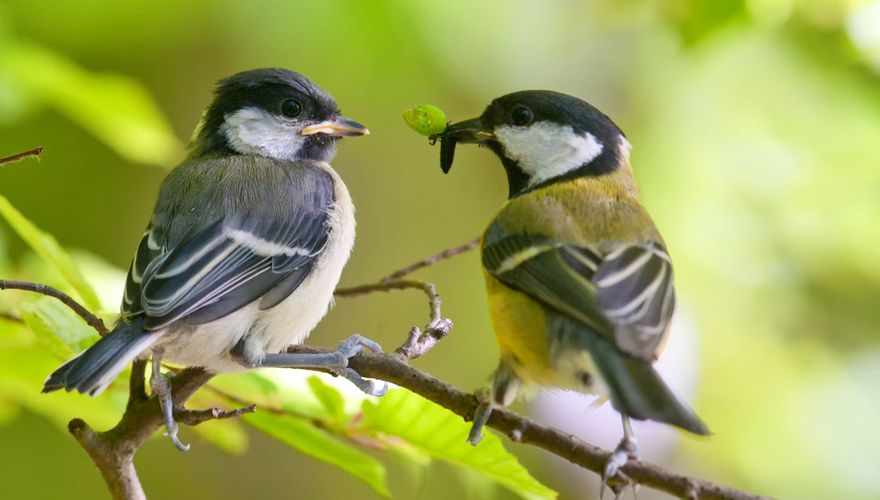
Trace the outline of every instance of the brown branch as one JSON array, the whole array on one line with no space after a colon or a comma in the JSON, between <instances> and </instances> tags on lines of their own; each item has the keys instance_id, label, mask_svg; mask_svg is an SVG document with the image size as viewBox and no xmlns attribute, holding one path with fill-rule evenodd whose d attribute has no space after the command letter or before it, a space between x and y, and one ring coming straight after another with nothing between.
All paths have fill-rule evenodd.
<instances>
[{"instance_id":1,"label":"brown branch","mask_svg":"<svg viewBox=\"0 0 880 500\"><path fill-rule=\"evenodd\" d=\"M347 287L337 288L334 294L340 297L351 298L357 297L377 292L386 292L398 290L417 289L423 291L429 300L429 306L430 322L441 320L440 315L441 301L434 285L430 283L413 280L395 280Z\"/></svg>"},{"instance_id":2,"label":"brown branch","mask_svg":"<svg viewBox=\"0 0 880 500\"><path fill-rule=\"evenodd\" d=\"M0 165L16 162L29 157L37 157L43 152L44 148L42 147L39 147L25 151L9 156L0 158Z\"/></svg>"},{"instance_id":3,"label":"brown branch","mask_svg":"<svg viewBox=\"0 0 880 500\"><path fill-rule=\"evenodd\" d=\"M431 266L439 262L467 252L475 248L479 245L481 238L477 237L464 244L444 250L438 253L428 257L396 271L383 278L380 282L385 283L397 280L420 269Z\"/></svg>"},{"instance_id":4,"label":"brown branch","mask_svg":"<svg viewBox=\"0 0 880 500\"><path fill-rule=\"evenodd\" d=\"M422 282L396 279L416 269L467 250L466 245L439 254L391 275L393 280L382 283L339 289L336 295L352 297L374 292L415 288L423 290L429 298L431 319L424 333L414 326L403 345L390 354L360 353L349 360L349 366L363 376L392 382L426 398L470 421L479 403L474 396L409 365L408 361L423 355L447 334L452 325L451 321L441 318L439 297L433 285ZM133 464L134 455L141 445L164 424L156 397L147 397L144 386L145 360L134 362L130 384L130 397L124 416L115 427L105 432L96 432L80 419L71 420L69 430L99 469L113 498L141 499L145 496ZM576 437L506 410L494 410L487 424L515 441L536 446L601 475L611 453L587 443ZM636 483L654 488L683 498L698 499L754 500L762 497L709 482L668 471L656 465L641 461L631 461L621 468L622 474ZM175 372L172 384L172 397L176 415L181 423L195 425L211 419L235 417L256 410L253 405L226 411L215 408L204 410L185 410L183 404L214 375L200 368L186 368ZM294 344L286 351L295 353L327 353L329 349ZM75 310L87 311L67 295L46 293L57 298ZM27 283L23 289L41 292L55 289ZM619 476L611 479L612 486L621 487L625 481ZM246 403L233 395L225 395L238 405Z\"/></svg>"},{"instance_id":5,"label":"brown branch","mask_svg":"<svg viewBox=\"0 0 880 500\"><path fill-rule=\"evenodd\" d=\"M249 413L253 413L257 410L255 403L250 405L232 410L224 410L215 407L203 410L194 410L182 409L175 411L174 416L176 421L190 426L194 426L210 420L234 418Z\"/></svg>"},{"instance_id":6,"label":"brown branch","mask_svg":"<svg viewBox=\"0 0 880 500\"><path fill-rule=\"evenodd\" d=\"M68 295L50 286L42 284L30 282L9 280L0 280L0 290L9 289L14 289L33 292L52 297L58 300L75 312L102 336L107 334L108 331L103 321Z\"/></svg>"},{"instance_id":7,"label":"brown branch","mask_svg":"<svg viewBox=\"0 0 880 500\"><path fill-rule=\"evenodd\" d=\"M349 366L363 376L385 380L410 390L459 415L467 421L471 419L478 404L476 397L411 366L393 354L361 353L349 360ZM508 436L511 440L536 446L565 459L577 465L601 475L604 471L610 452L587 443L572 435L541 424L507 410L494 410L487 425ZM630 461L620 470L634 482L684 498L739 500L754 500L762 497L699 479L677 474L645 461ZM289 347L288 352L307 353L329 352L328 350L299 345ZM616 479L617 486L621 486L620 479Z\"/></svg>"}]
</instances>

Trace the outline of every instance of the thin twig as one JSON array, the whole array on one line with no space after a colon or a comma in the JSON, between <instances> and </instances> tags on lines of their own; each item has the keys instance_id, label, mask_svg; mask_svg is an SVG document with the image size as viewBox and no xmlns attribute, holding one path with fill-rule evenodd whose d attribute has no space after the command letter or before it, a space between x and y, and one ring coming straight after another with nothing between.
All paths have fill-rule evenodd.
<instances>
[{"instance_id":1,"label":"thin twig","mask_svg":"<svg viewBox=\"0 0 880 500\"><path fill-rule=\"evenodd\" d=\"M39 147L25 151L6 157L0 158L0 165L16 162L29 157L37 157L43 152L44 148L42 147Z\"/></svg>"},{"instance_id":2,"label":"thin twig","mask_svg":"<svg viewBox=\"0 0 880 500\"><path fill-rule=\"evenodd\" d=\"M216 407L203 410L196 410L180 409L174 412L175 421L191 426L195 426L207 421L222 419L235 418L248 413L254 413L257 407L254 403L247 406L230 410L224 410Z\"/></svg>"},{"instance_id":3,"label":"thin twig","mask_svg":"<svg viewBox=\"0 0 880 500\"><path fill-rule=\"evenodd\" d=\"M71 309L84 320L102 336L106 335L108 331L103 321L68 295L50 286L42 284L30 282L9 280L0 280L0 290L7 289L14 289L33 292L48 296L55 298Z\"/></svg>"},{"instance_id":4,"label":"thin twig","mask_svg":"<svg viewBox=\"0 0 880 500\"><path fill-rule=\"evenodd\" d=\"M357 297L377 292L385 292L410 289L418 289L424 292L429 300L429 307L430 321L438 321L440 317L441 300L436 291L436 287L431 283L414 280L395 280L354 286L337 288L334 292L336 296L348 298Z\"/></svg>"},{"instance_id":5,"label":"thin twig","mask_svg":"<svg viewBox=\"0 0 880 500\"><path fill-rule=\"evenodd\" d=\"M429 308L429 321L423 331L415 326L411 328L406 342L393 352L402 360L411 360L422 356L435 346L438 341L446 336L453 327L453 323L450 319L441 317L441 300L435 286L431 283L414 280L394 280L342 288L338 288L335 292L336 296L352 298L376 292L387 292L396 290L417 289L423 291L428 298Z\"/></svg>"},{"instance_id":6,"label":"thin twig","mask_svg":"<svg viewBox=\"0 0 880 500\"><path fill-rule=\"evenodd\" d=\"M439 262L456 256L476 248L482 239L478 237L464 244L444 250L438 253L416 262L408 266L398 270L381 279L380 282L385 283L397 280L420 269L431 266Z\"/></svg>"}]
</instances>

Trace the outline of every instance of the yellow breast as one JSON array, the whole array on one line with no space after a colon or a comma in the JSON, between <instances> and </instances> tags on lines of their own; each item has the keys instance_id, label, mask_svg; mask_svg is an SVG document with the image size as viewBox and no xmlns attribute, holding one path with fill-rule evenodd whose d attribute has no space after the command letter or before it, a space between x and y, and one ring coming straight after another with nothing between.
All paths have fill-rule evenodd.
<instances>
[{"instance_id":1,"label":"yellow breast","mask_svg":"<svg viewBox=\"0 0 880 500\"><path fill-rule=\"evenodd\" d=\"M547 315L544 307L524 294L508 287L487 273L485 273L489 304L494 330L502 359L513 368L519 378L528 383L551 386L568 385L559 380L558 374L551 368L548 342Z\"/></svg>"}]
</instances>

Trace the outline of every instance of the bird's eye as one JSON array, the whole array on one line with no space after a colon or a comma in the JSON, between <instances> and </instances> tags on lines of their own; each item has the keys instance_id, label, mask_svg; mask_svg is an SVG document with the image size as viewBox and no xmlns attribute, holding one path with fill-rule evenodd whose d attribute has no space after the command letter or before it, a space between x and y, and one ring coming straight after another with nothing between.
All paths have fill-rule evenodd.
<instances>
[{"instance_id":1,"label":"bird's eye","mask_svg":"<svg viewBox=\"0 0 880 500\"><path fill-rule=\"evenodd\" d=\"M533 118L533 112L527 107L523 106L519 106L514 108L511 116L513 124L517 126L524 126L528 125L532 122Z\"/></svg>"},{"instance_id":2,"label":"bird's eye","mask_svg":"<svg viewBox=\"0 0 880 500\"><path fill-rule=\"evenodd\" d=\"M299 101L292 99L287 99L282 102L281 111L283 115L290 118L294 118L300 115L303 109L301 104Z\"/></svg>"}]
</instances>

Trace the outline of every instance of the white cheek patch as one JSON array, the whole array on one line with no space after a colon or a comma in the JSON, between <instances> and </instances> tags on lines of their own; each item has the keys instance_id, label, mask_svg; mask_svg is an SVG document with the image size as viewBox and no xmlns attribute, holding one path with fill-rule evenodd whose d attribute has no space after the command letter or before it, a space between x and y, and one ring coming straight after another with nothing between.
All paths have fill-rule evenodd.
<instances>
[{"instance_id":1,"label":"white cheek patch","mask_svg":"<svg viewBox=\"0 0 880 500\"><path fill-rule=\"evenodd\" d=\"M220 130L226 137L233 149L242 154L255 154L278 159L295 159L302 146L305 138L299 134L299 130L264 110L259 108L248 107L226 115Z\"/></svg>"},{"instance_id":2,"label":"white cheek patch","mask_svg":"<svg viewBox=\"0 0 880 500\"><path fill-rule=\"evenodd\" d=\"M530 176L529 185L535 185L566 173L592 161L602 153L603 147L592 134L586 132L582 134L576 133L571 126L541 120L527 127L501 126L495 128L494 133L504 149L507 157L517 162L521 169Z\"/></svg>"}]
</instances>

